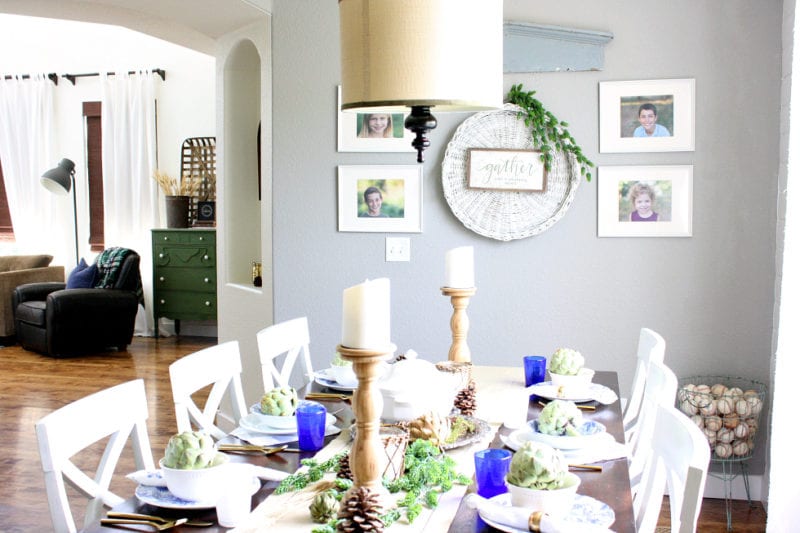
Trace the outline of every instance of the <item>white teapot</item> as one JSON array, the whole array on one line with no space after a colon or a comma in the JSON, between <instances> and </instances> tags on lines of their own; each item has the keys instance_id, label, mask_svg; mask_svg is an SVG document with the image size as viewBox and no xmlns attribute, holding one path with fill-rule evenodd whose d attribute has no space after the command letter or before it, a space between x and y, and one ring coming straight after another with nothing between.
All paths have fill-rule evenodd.
<instances>
[{"instance_id":1,"label":"white teapot","mask_svg":"<svg viewBox=\"0 0 800 533\"><path fill-rule=\"evenodd\" d=\"M415 356L415 352L408 350L407 358L390 365L377 384L383 398L382 419L386 422L394 422L412 420L430 411L446 417L451 411L461 384L460 376L452 373L439 371L434 364L428 361L409 356Z\"/></svg>"}]
</instances>

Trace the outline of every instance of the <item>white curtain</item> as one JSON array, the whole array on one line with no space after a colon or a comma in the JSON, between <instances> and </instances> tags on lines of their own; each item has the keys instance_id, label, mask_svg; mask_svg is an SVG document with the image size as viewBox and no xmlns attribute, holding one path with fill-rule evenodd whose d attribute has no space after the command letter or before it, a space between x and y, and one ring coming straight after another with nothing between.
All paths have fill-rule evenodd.
<instances>
[{"instance_id":1,"label":"white curtain","mask_svg":"<svg viewBox=\"0 0 800 533\"><path fill-rule=\"evenodd\" d=\"M66 264L68 273L74 263L74 235L71 191L70 196L56 196L40 185L40 177L44 172L56 166L58 158L54 157L52 150L54 84L45 75L32 75L29 80L18 77L6 80L0 75L0 157L7 197L16 243L15 250L21 253L46 253L54 256L53 264Z\"/></svg>"},{"instance_id":2,"label":"white curtain","mask_svg":"<svg viewBox=\"0 0 800 533\"><path fill-rule=\"evenodd\" d=\"M133 249L141 256L141 272L145 297L145 309L140 309L136 324L135 335L153 335L152 306L152 251L150 229L160 227L157 184L152 176L157 167L156 152L156 75L150 72L140 72L133 74L120 72L113 76L101 75L102 97L102 123L105 247L121 246Z\"/></svg>"}]
</instances>

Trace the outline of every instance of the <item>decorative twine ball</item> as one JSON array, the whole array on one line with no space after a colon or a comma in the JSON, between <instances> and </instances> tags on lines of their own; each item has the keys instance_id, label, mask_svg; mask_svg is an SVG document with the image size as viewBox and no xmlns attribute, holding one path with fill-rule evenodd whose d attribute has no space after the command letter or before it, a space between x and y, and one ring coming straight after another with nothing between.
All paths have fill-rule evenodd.
<instances>
[{"instance_id":1,"label":"decorative twine ball","mask_svg":"<svg viewBox=\"0 0 800 533\"><path fill-rule=\"evenodd\" d=\"M733 387L729 389L727 394L735 399L742 397L744 393L742 389L738 387Z\"/></svg>"},{"instance_id":2,"label":"decorative twine ball","mask_svg":"<svg viewBox=\"0 0 800 533\"><path fill-rule=\"evenodd\" d=\"M733 398L727 396L717 399L717 410L720 414L725 415L732 413L734 409L734 405Z\"/></svg>"},{"instance_id":3,"label":"decorative twine ball","mask_svg":"<svg viewBox=\"0 0 800 533\"><path fill-rule=\"evenodd\" d=\"M689 397L689 398L697 407L702 409L712 402L713 402L713 398L711 394L711 390L709 386L705 385L698 385L695 389L694 394Z\"/></svg>"},{"instance_id":4,"label":"decorative twine ball","mask_svg":"<svg viewBox=\"0 0 800 533\"><path fill-rule=\"evenodd\" d=\"M680 407L681 411L686 414L691 416L698 413L698 409L692 401L687 398L681 402Z\"/></svg>"},{"instance_id":5,"label":"decorative twine ball","mask_svg":"<svg viewBox=\"0 0 800 533\"><path fill-rule=\"evenodd\" d=\"M696 387L694 384L686 384L678 390L678 399L679 403L681 403L686 400L687 400L691 393L695 391Z\"/></svg>"},{"instance_id":6,"label":"decorative twine ball","mask_svg":"<svg viewBox=\"0 0 800 533\"><path fill-rule=\"evenodd\" d=\"M715 397L723 396L727 393L728 389L726 386L720 383L717 383L710 388L711 394Z\"/></svg>"},{"instance_id":7,"label":"decorative twine ball","mask_svg":"<svg viewBox=\"0 0 800 533\"><path fill-rule=\"evenodd\" d=\"M747 442L743 440L737 440L732 444L733 450L733 454L736 456L742 456L746 455L750 453L751 449Z\"/></svg>"},{"instance_id":8,"label":"decorative twine ball","mask_svg":"<svg viewBox=\"0 0 800 533\"><path fill-rule=\"evenodd\" d=\"M744 422L740 422L736 427L733 432L736 439L744 439L748 437L750 433L750 430L748 424Z\"/></svg>"},{"instance_id":9,"label":"decorative twine ball","mask_svg":"<svg viewBox=\"0 0 800 533\"><path fill-rule=\"evenodd\" d=\"M756 433L756 432L758 428L758 421L754 418L747 418L746 422L750 430L751 435Z\"/></svg>"},{"instance_id":10,"label":"decorative twine ball","mask_svg":"<svg viewBox=\"0 0 800 533\"><path fill-rule=\"evenodd\" d=\"M696 415L691 415L690 419L691 419L693 423L699 427L700 429L704 429L705 425L703 416L702 416L695 414Z\"/></svg>"},{"instance_id":11,"label":"decorative twine ball","mask_svg":"<svg viewBox=\"0 0 800 533\"><path fill-rule=\"evenodd\" d=\"M714 449L714 453L719 457L724 459L730 457L733 452L733 448L731 444L727 443L717 443Z\"/></svg>"},{"instance_id":12,"label":"decorative twine ball","mask_svg":"<svg viewBox=\"0 0 800 533\"><path fill-rule=\"evenodd\" d=\"M722 419L718 416L712 416L705 419L705 427L714 432L718 431L722 426Z\"/></svg>"},{"instance_id":13,"label":"decorative twine ball","mask_svg":"<svg viewBox=\"0 0 800 533\"><path fill-rule=\"evenodd\" d=\"M761 412L763 404L761 399L755 395L755 397L751 396L745 396L746 400L750 406L751 410L751 414L754 416L758 416Z\"/></svg>"},{"instance_id":14,"label":"decorative twine ball","mask_svg":"<svg viewBox=\"0 0 800 533\"><path fill-rule=\"evenodd\" d=\"M731 443L734 439L734 435L732 430L728 428L724 427L717 432L716 435L717 442L727 443Z\"/></svg>"}]
</instances>

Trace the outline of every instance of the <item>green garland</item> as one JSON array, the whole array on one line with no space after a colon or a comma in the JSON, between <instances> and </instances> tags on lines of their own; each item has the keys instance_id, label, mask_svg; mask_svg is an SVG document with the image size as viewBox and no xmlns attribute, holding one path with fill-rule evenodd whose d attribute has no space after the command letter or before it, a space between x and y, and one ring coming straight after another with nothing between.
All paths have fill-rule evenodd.
<instances>
[{"instance_id":1,"label":"green garland","mask_svg":"<svg viewBox=\"0 0 800 533\"><path fill-rule=\"evenodd\" d=\"M541 102L533 96L535 91L524 91L521 84L511 86L507 97L507 101L521 107L525 112L520 112L519 116L525 116L525 125L530 128L534 143L542 152L541 158L548 172L551 168L553 157L553 150L572 153L580 166L581 175L586 177L586 181L591 181L591 173L590 168L594 167L594 163L584 156L581 149L567 129L568 123L557 119L552 113L546 110Z\"/></svg>"},{"instance_id":2,"label":"green garland","mask_svg":"<svg viewBox=\"0 0 800 533\"><path fill-rule=\"evenodd\" d=\"M390 510L381 517L387 528L404 514L408 522L412 523L425 507L434 508L438 505L440 495L451 489L454 484L468 485L472 482L470 478L456 471L456 462L430 441L417 439L406 448L404 474L394 481L384 480L384 484L390 493L405 492L405 496L397 502L398 508ZM340 458L348 452L342 452L321 463L313 459L305 459L300 462L309 469L293 474L284 479L275 490L275 494L281 494L305 488L308 484L318 481L328 472L337 471ZM327 523L314 528L311 533L335 533L338 519L333 519ZM337 499L353 484L349 480L336 479L336 487L330 489L338 492Z\"/></svg>"}]
</instances>

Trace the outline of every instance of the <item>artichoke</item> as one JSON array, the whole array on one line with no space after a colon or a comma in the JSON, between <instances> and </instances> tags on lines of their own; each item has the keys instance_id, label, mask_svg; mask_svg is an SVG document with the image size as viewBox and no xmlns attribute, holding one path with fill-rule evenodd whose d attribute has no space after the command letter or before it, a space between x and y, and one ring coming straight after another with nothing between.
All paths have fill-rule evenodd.
<instances>
[{"instance_id":1,"label":"artichoke","mask_svg":"<svg viewBox=\"0 0 800 533\"><path fill-rule=\"evenodd\" d=\"M554 352L549 361L548 370L552 373L563 375L577 375L585 363L584 357L578 351L566 348L559 348Z\"/></svg>"},{"instance_id":2,"label":"artichoke","mask_svg":"<svg viewBox=\"0 0 800 533\"><path fill-rule=\"evenodd\" d=\"M170 438L166 447L163 465L169 468L178 469L203 469L216 464L217 454L212 437L202 432L194 431L187 431L175 435Z\"/></svg>"},{"instance_id":3,"label":"artichoke","mask_svg":"<svg viewBox=\"0 0 800 533\"><path fill-rule=\"evenodd\" d=\"M274 388L263 395L260 404L260 409L263 414L275 416L293 416L297 407L299 401L297 393L295 389L290 387Z\"/></svg>"},{"instance_id":4,"label":"artichoke","mask_svg":"<svg viewBox=\"0 0 800 533\"><path fill-rule=\"evenodd\" d=\"M340 352L336 351L334 357L331 362L332 367L333 366L352 366L352 362L346 360L342 358Z\"/></svg>"},{"instance_id":5,"label":"artichoke","mask_svg":"<svg viewBox=\"0 0 800 533\"><path fill-rule=\"evenodd\" d=\"M553 400L546 405L541 411L537 421L538 431L544 434L558 436L564 435L569 436L580 436L579 428L582 426L582 414L574 402L565 400Z\"/></svg>"},{"instance_id":6,"label":"artichoke","mask_svg":"<svg viewBox=\"0 0 800 533\"><path fill-rule=\"evenodd\" d=\"M336 517L339 507L339 502L337 499L335 490L327 490L316 495L309 506L309 510L313 521L317 523L325 523Z\"/></svg>"},{"instance_id":7,"label":"artichoke","mask_svg":"<svg viewBox=\"0 0 800 533\"><path fill-rule=\"evenodd\" d=\"M512 457L507 478L508 483L525 488L544 490L558 489L562 487L568 470L568 464L561 451L544 444L533 441L526 441Z\"/></svg>"}]
</instances>

